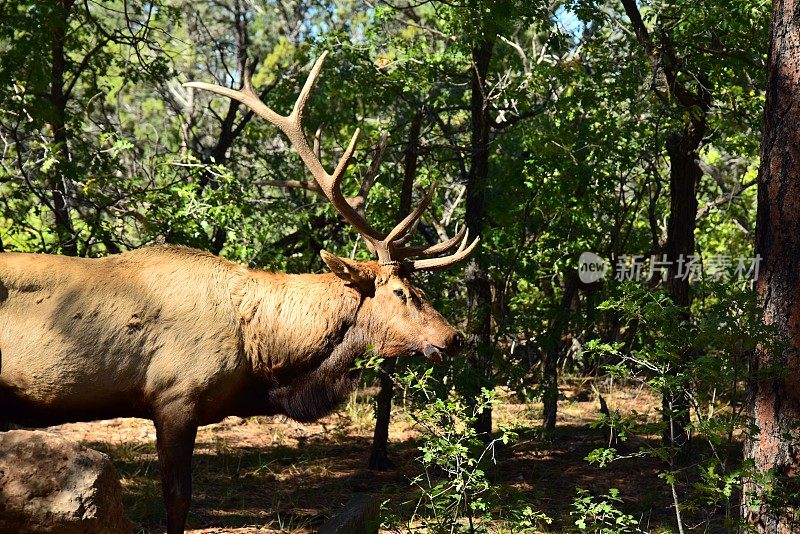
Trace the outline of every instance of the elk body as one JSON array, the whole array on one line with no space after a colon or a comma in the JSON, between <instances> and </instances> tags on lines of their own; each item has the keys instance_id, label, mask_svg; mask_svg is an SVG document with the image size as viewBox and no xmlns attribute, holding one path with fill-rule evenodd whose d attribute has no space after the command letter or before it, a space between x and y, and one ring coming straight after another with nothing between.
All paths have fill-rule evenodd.
<instances>
[{"instance_id":1,"label":"elk body","mask_svg":"<svg viewBox=\"0 0 800 534\"><path fill-rule=\"evenodd\" d=\"M407 247L409 231L432 199L430 193L418 208L386 235L375 230L343 197L339 186L357 141L358 131L332 175L326 173L302 131L302 111L326 55L315 64L290 116L279 116L256 98L247 81L242 92L200 83L188 84L237 99L285 132L313 176L317 188L360 233L379 261L357 262L321 252L332 273L291 275L253 270L200 251L177 247L151 247L98 259L12 253L0 253L0 428L9 424L39 426L116 417L144 417L154 420L169 534L183 532L191 496L191 459L197 428L231 415L282 414L307 422L329 413L354 387L357 376L352 371L356 358L375 352L387 358L416 352L435 359L460 347L460 336L408 279L414 271L444 268L465 258L477 245L477 239L468 246L465 231L442 243L427 247ZM458 246L454 255L439 256Z\"/></svg>"}]
</instances>

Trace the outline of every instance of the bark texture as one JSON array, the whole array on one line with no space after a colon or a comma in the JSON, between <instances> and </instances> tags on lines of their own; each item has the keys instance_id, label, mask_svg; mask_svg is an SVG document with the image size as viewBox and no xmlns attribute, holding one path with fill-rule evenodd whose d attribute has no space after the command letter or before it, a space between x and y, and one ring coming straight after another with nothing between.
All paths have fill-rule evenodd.
<instances>
[{"instance_id":1,"label":"bark texture","mask_svg":"<svg viewBox=\"0 0 800 534\"><path fill-rule=\"evenodd\" d=\"M559 358L562 352L563 344L561 340L564 330L569 322L570 309L577 293L578 285L577 271L571 270L566 273L562 298L558 309L549 326L543 342L544 347L543 374L542 386L543 390L543 427L546 435L552 435L556 425L558 394L558 366Z\"/></svg>"},{"instance_id":2,"label":"bark texture","mask_svg":"<svg viewBox=\"0 0 800 534\"><path fill-rule=\"evenodd\" d=\"M384 470L394 467L388 455L388 439L392 400L394 393L394 384L393 377L396 365L396 359L385 359L381 366L380 379L380 390L375 399L376 405L375 413L376 421L368 467L371 469ZM400 200L400 207L397 217L398 222L406 217L411 211L413 184L416 177L419 157L419 143L423 116L421 111L415 115L410 124L409 137L404 156L404 177Z\"/></svg>"},{"instance_id":3,"label":"bark texture","mask_svg":"<svg viewBox=\"0 0 800 534\"><path fill-rule=\"evenodd\" d=\"M663 77L667 87L666 94L654 86L653 91L667 105L677 104L688 119L682 129L671 133L666 139L666 149L670 163L670 211L665 248L667 259L670 263L665 284L670 297L676 305L687 308L682 319L688 321L690 317L689 307L691 303L690 278L687 264L695 248L694 232L698 210L696 191L703 172L699 164L698 152L707 128L707 115L710 110L712 98L711 86L703 72L688 71L683 59L676 54L669 32L660 27L655 42L645 25L635 0L622 0L623 6L634 30L636 37L649 60L654 76ZM686 453L689 442L689 404L685 394L677 389L665 392L662 399L663 417L667 424L663 437L665 443L679 447ZM677 355L676 369L681 369L691 356L689 350ZM696 87L681 81L679 74L690 74L689 79L698 79Z\"/></svg>"},{"instance_id":4,"label":"bark texture","mask_svg":"<svg viewBox=\"0 0 800 534\"><path fill-rule=\"evenodd\" d=\"M760 432L746 442L745 453L759 472L771 471L777 478L777 492L768 496L756 482L746 483L743 493L743 516L760 533L787 533L800 531L798 471L800 467L800 358L800 198L800 12L800 4L791 0L774 0L770 36L767 93L759 174L756 249L761 258L757 291L765 322L774 326L786 343L779 352L762 345L754 352L749 390L749 413Z\"/></svg>"},{"instance_id":5,"label":"bark texture","mask_svg":"<svg viewBox=\"0 0 800 534\"><path fill-rule=\"evenodd\" d=\"M667 138L667 151L670 163L670 211L667 230L666 255L669 265L667 272L666 288L673 302L685 310L681 319L688 322L691 318L689 308L691 304L690 282L691 272L689 265L690 259L694 255L695 241L694 235L698 206L696 190L703 173L698 163L699 157L697 152L706 128L705 109L702 116L690 123L683 131L674 133ZM675 446L686 452L690 443L689 418L689 402L683 391L673 391L664 393L662 400L662 413L666 424L663 439L665 443ZM680 369L691 357L689 348L685 352L677 355L679 362L675 369Z\"/></svg>"},{"instance_id":6,"label":"bark texture","mask_svg":"<svg viewBox=\"0 0 800 534\"><path fill-rule=\"evenodd\" d=\"M486 80L495 40L487 35L472 49L471 98L471 158L466 193L466 222L471 236L482 235L485 210L485 194L488 180L490 119ZM491 347L491 284L485 268L483 256L479 247L465 270L465 280L468 296L468 360L475 377L474 394L478 395L481 387L491 387L492 352ZM489 408L477 416L476 429L487 437L492 431L492 414Z\"/></svg>"},{"instance_id":7,"label":"bark texture","mask_svg":"<svg viewBox=\"0 0 800 534\"><path fill-rule=\"evenodd\" d=\"M68 21L74 0L61 0L56 3L51 42L51 71L49 100L51 105L51 114L48 122L53 137L55 162L47 179L47 186L52 195L51 206L55 219L55 228L63 254L74 256L78 254L77 239L69 211L69 192L73 174L66 118L66 110L68 95L65 91L65 72L67 60L65 46Z\"/></svg>"}]
</instances>

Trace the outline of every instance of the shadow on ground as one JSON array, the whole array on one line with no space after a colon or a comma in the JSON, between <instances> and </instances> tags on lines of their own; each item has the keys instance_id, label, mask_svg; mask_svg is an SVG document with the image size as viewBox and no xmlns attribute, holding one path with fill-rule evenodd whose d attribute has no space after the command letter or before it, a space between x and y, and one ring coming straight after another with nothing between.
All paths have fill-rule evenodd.
<instances>
[{"instance_id":1,"label":"shadow on ground","mask_svg":"<svg viewBox=\"0 0 800 534\"><path fill-rule=\"evenodd\" d=\"M239 446L230 438L200 444L194 458L194 498L189 520L189 528L219 532L230 529L240 532L256 531L311 532L345 504L354 492L366 492L379 496L394 515L406 520L410 517L419 496L409 484L410 479L423 471L416 459L418 442L414 438L392 444L392 455L397 467L384 473L366 470L370 441L369 436L329 437L311 438L300 444L257 447ZM490 479L501 486L505 498L526 503L556 520L547 530L557 532L574 529L570 509L577 488L583 488L601 496L611 488L618 488L626 511L639 519L644 530L668 527L674 520L671 494L667 485L659 481L660 461L650 458L616 462L602 469L588 464L584 459L593 449L604 446L604 437L597 431L587 427L562 426L551 441L538 440L532 430L517 445L496 450L497 463L486 471ZM86 444L111 456L125 484L125 506L140 532L160 532L164 527L157 460L153 443L134 445L93 441ZM629 445L657 446L654 441Z\"/></svg>"},{"instance_id":2,"label":"shadow on ground","mask_svg":"<svg viewBox=\"0 0 800 534\"><path fill-rule=\"evenodd\" d=\"M229 419L199 430L193 465L194 497L187 526L197 532L313 532L350 499L354 492L368 492L384 502L384 513L407 525L421 496L410 480L424 472L418 460L418 435L407 417L397 413L390 432L390 453L396 467L387 473L366 470L371 440L371 403L347 405L339 412L307 426L282 418ZM596 402L573 395L563 403L555 436L544 441L537 432L540 412L535 404L507 402L495 408L498 419L528 425L515 444L496 450L496 463L484 466L488 478L500 489L498 502L508 508L528 506L553 518L553 524L540 526L547 532L577 532L571 512L577 488L584 488L597 497L616 487L623 502L616 506L637 519L644 532L677 532L671 488L657 475L666 468L658 458L645 456L620 460L602 468L589 464L585 458L594 449L607 446L605 432L590 426L597 416ZM109 421L63 425L50 430L109 454L121 476L127 513L142 533L163 532L165 526L152 422L139 419L119 419ZM684 510L685 524L707 532L727 532L724 521L738 513L734 506L727 510L694 508ZM616 397L618 405L644 414L656 401L635 390L621 390ZM654 436L622 444L620 451L625 455L659 447L659 440ZM691 457L681 472L679 494L698 479ZM710 453L699 444L693 449L698 457Z\"/></svg>"}]
</instances>

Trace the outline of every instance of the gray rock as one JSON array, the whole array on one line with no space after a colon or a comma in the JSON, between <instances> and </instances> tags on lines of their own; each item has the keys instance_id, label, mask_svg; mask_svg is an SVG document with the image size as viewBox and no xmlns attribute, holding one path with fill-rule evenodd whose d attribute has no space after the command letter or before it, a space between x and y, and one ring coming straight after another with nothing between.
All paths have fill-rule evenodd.
<instances>
[{"instance_id":1,"label":"gray rock","mask_svg":"<svg viewBox=\"0 0 800 534\"><path fill-rule=\"evenodd\" d=\"M130 533L132 526L123 509L121 501L122 491L117 474L108 456L52 434L36 431L15 430L0 433L0 532L78 534Z\"/></svg>"},{"instance_id":2,"label":"gray rock","mask_svg":"<svg viewBox=\"0 0 800 534\"><path fill-rule=\"evenodd\" d=\"M358 493L353 495L344 508L323 524L319 530L319 534L377 534L380 526L380 502L377 498L370 495Z\"/></svg>"}]
</instances>

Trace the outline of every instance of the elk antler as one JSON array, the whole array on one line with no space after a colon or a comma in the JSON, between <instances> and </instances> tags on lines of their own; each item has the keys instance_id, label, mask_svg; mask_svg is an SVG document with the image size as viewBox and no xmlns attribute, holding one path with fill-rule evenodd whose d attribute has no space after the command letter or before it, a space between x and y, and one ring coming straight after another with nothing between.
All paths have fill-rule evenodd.
<instances>
[{"instance_id":1,"label":"elk antler","mask_svg":"<svg viewBox=\"0 0 800 534\"><path fill-rule=\"evenodd\" d=\"M235 100L245 105L258 115L279 128L287 137L310 172L321 192L349 224L355 228L377 255L380 264L392 264L414 257L422 256L428 258L404 262L409 270L436 270L445 268L467 257L475 248L481 239L477 238L467 246L467 233L464 229L451 239L429 247L406 247L408 234L430 204L433 196L433 188L427 193L419 206L385 235L373 228L362 213L348 202L341 191L341 182L356 146L361 131L357 128L332 174L326 171L320 161L318 133L315 137L314 148L310 146L303 129L304 110L328 53L326 50L315 62L290 114L286 116L280 115L263 103L253 90L249 73L243 73L242 90L236 90L218 85L200 82L187 82L183 86L206 90ZM430 257L447 252L457 245L458 249L452 256Z\"/></svg>"}]
</instances>

